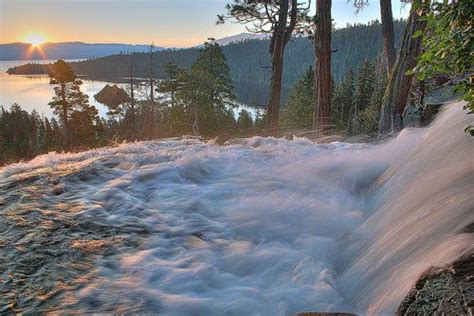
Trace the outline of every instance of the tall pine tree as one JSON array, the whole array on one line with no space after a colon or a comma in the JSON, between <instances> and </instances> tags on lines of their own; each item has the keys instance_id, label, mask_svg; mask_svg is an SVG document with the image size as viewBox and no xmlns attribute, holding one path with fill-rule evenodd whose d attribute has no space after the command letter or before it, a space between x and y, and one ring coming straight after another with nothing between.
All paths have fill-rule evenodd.
<instances>
[{"instance_id":1,"label":"tall pine tree","mask_svg":"<svg viewBox=\"0 0 474 316\"><path fill-rule=\"evenodd\" d=\"M332 104L333 104L332 119L333 123L340 129L347 130L348 126L349 126L350 116L354 102L355 87L355 83L353 71L349 70L346 74L344 80L340 84L335 87Z\"/></svg>"},{"instance_id":2,"label":"tall pine tree","mask_svg":"<svg viewBox=\"0 0 474 316\"><path fill-rule=\"evenodd\" d=\"M289 130L302 128L311 129L312 125L312 120L314 100L314 71L310 67L301 79L294 86L286 103L281 115L280 124L283 129Z\"/></svg>"}]
</instances>

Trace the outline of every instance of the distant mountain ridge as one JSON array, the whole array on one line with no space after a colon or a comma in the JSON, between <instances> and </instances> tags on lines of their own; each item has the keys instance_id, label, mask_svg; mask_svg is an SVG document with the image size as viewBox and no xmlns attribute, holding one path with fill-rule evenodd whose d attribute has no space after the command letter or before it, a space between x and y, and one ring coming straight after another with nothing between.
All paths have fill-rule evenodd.
<instances>
[{"instance_id":1,"label":"distant mountain ridge","mask_svg":"<svg viewBox=\"0 0 474 316\"><path fill-rule=\"evenodd\" d=\"M232 43L237 43L248 40L252 40L256 39L263 40L268 39L270 35L268 34L259 34L245 33L241 33L236 35L226 37L219 39L218 38L215 42L222 46L225 46Z\"/></svg>"},{"instance_id":2,"label":"distant mountain ridge","mask_svg":"<svg viewBox=\"0 0 474 316\"><path fill-rule=\"evenodd\" d=\"M0 60L34 60L57 59L82 59L95 58L124 53L136 53L149 51L150 47L149 45L138 45L114 43L92 43L74 42L52 43L45 43L41 45L40 49L33 47L31 44L18 42L19 43L0 44ZM157 51L163 50L163 47L155 47Z\"/></svg>"},{"instance_id":3,"label":"distant mountain ridge","mask_svg":"<svg viewBox=\"0 0 474 316\"><path fill-rule=\"evenodd\" d=\"M0 60L36 60L59 59L83 59L98 58L112 55L134 53L148 52L150 49L150 45L137 44L107 43L62 42L56 43L49 42L41 45L41 49L37 49L28 43L16 42L18 43L0 44ZM241 33L215 40L220 45L225 46L229 44L241 42L246 40L261 39L263 40L268 38L268 35L262 34ZM167 48L157 46L155 51L161 51Z\"/></svg>"}]
</instances>

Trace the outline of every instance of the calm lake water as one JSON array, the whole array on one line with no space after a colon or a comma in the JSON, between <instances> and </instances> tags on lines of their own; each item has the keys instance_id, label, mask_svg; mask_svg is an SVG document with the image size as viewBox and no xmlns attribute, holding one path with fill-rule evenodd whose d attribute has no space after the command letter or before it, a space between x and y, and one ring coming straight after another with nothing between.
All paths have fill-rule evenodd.
<instances>
[{"instance_id":1,"label":"calm lake water","mask_svg":"<svg viewBox=\"0 0 474 316\"><path fill-rule=\"evenodd\" d=\"M51 109L48 104L51 100L54 94L54 90L49 84L49 79L47 75L8 75L6 72L9 67L20 65L31 61L0 61L0 105L8 109L14 103L20 104L26 111L31 112L34 108L41 115L49 117L53 114ZM84 80L81 90L89 96L89 102L97 107L101 115L105 116L107 111L105 107L94 100L94 95L98 93L108 82ZM39 60L33 62L40 63L50 63L55 60Z\"/></svg>"},{"instance_id":2,"label":"calm lake water","mask_svg":"<svg viewBox=\"0 0 474 316\"><path fill-rule=\"evenodd\" d=\"M42 60L28 61L22 60L20 61L0 61L0 106L4 106L8 110L13 103L19 103L22 108L29 112L34 109L42 116L50 117L54 114L48 104L51 100L54 94L54 90L49 84L49 79L47 75L10 75L6 73L7 69L11 67L21 65L29 62L42 63L51 63L56 60ZM80 89L89 96L89 102L97 108L101 116L106 116L107 110L103 105L95 101L94 96L107 84L111 82L100 81L84 80ZM236 117L241 109L246 109L255 117L257 112L256 108L244 105L242 105L234 110ZM77 60L68 60L72 62Z\"/></svg>"}]
</instances>

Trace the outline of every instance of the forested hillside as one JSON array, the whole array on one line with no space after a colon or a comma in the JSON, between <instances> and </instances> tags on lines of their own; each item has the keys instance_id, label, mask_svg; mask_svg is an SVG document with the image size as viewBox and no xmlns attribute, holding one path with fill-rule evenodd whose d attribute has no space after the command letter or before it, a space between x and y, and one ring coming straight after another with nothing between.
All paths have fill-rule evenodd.
<instances>
[{"instance_id":1,"label":"forested hillside","mask_svg":"<svg viewBox=\"0 0 474 316\"><path fill-rule=\"evenodd\" d=\"M333 31L333 49L337 51L332 59L333 65L333 73L335 81L340 81L349 68L356 69L360 67L366 59L374 60L381 51L382 47L382 41L381 24L377 21L364 25L360 24L352 25ZM237 89L242 88L246 84L264 86L268 83L270 75L268 50L269 44L268 40L250 40L224 46L223 51L227 58L233 80ZM118 79L130 76L130 64L133 63L133 76L138 77L148 77L150 72L150 56L146 53L136 53L129 55L114 55L70 64L76 73L94 79L118 80ZM313 44L308 38L295 38L289 44L285 52L284 86L289 89L313 63ZM163 79L164 65L173 59L181 68L189 68L195 61L199 53L199 48L192 48L179 50L167 50L154 53L153 63L155 76ZM396 45L400 43L405 21L394 21ZM31 67L11 69L10 73L27 73L32 72ZM44 66L36 65L35 68L44 67L43 71L48 71ZM37 69L33 73L39 73Z\"/></svg>"},{"instance_id":2,"label":"forested hillside","mask_svg":"<svg viewBox=\"0 0 474 316\"><path fill-rule=\"evenodd\" d=\"M366 59L373 60L380 52L382 48L382 40L381 25L378 21L366 25L354 25L341 29L336 30L333 34L333 49L337 49L333 59L333 72L335 80L339 82L349 68L358 68ZM237 83L244 82L264 85L268 82L270 75L269 68L261 69L270 65L268 50L269 44L268 40L250 40L238 43L233 43L223 47L223 51L227 58L233 81ZM77 73L93 78L117 78L130 76L130 56L117 55L81 62L71 65ZM305 38L297 38L290 43L286 51L284 81L285 86L292 86L313 63L313 45L311 41ZM198 55L198 49L193 48L183 50L155 52L154 63L156 70L156 75L163 78L163 66L172 59L181 67L187 68L194 62ZM141 77L149 77L149 54L133 54L134 76ZM395 21L396 44L400 43L405 22Z\"/></svg>"}]
</instances>

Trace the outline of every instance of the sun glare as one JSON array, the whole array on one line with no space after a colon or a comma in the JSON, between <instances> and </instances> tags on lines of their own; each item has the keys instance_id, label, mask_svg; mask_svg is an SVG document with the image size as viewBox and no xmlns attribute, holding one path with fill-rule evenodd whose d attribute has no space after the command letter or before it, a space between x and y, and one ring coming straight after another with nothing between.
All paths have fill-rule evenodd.
<instances>
[{"instance_id":1,"label":"sun glare","mask_svg":"<svg viewBox=\"0 0 474 316\"><path fill-rule=\"evenodd\" d=\"M30 34L26 36L25 37L25 42L30 43L32 46L37 47L44 43L45 42L45 38L41 35L37 34Z\"/></svg>"}]
</instances>

